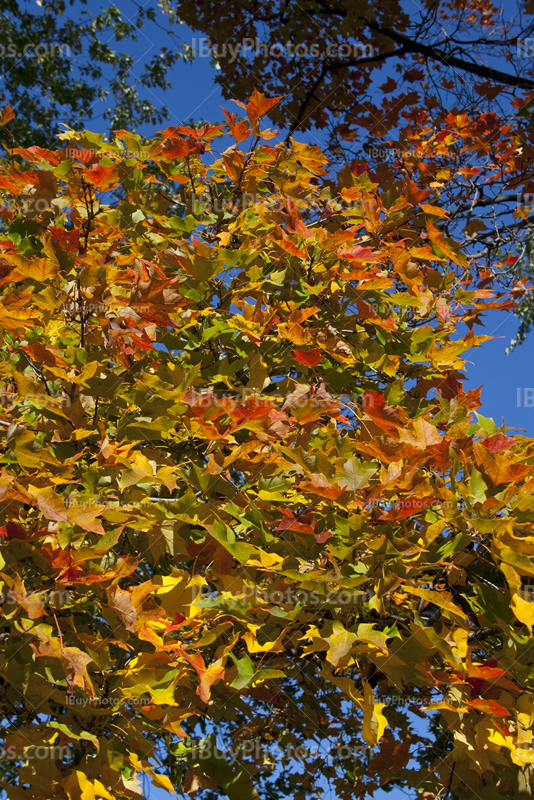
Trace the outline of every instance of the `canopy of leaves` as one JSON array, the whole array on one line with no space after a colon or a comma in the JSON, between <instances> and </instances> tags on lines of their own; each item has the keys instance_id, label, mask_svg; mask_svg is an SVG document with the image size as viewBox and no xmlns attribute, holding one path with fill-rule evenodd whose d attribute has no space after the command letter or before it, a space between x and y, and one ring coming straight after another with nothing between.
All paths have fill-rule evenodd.
<instances>
[{"instance_id":1,"label":"canopy of leaves","mask_svg":"<svg viewBox=\"0 0 534 800\"><path fill-rule=\"evenodd\" d=\"M100 134L65 132L62 149L16 148L0 175L3 202L0 244L0 397L5 439L0 460L0 579L3 583L0 643L0 705L7 758L3 788L13 800L139 798L140 774L165 789L236 798L316 798L329 781L339 798L370 798L380 786L418 789L421 797L530 797L530 764L534 763L533 537L534 442L478 414L480 389L463 389L466 351L488 339L471 331L488 309L516 307L445 233L439 187L419 188L410 180L382 172L382 184L357 166L335 175L318 146L276 143L260 121L275 101L255 91L242 122L227 111L228 126L170 127L147 140L121 129L110 144ZM216 145L223 132L234 141L220 154ZM428 734L412 721L413 713L431 722Z\"/></svg>"},{"instance_id":2,"label":"canopy of leaves","mask_svg":"<svg viewBox=\"0 0 534 800\"><path fill-rule=\"evenodd\" d=\"M169 69L182 57L188 57L188 48L173 49L165 45L158 52L141 30L148 20L157 21L154 3L142 4L130 20L113 4L95 14L93 5L85 0L43 0L37 3L26 0L3 0L0 17L0 104L11 103L17 108L17 118L2 141L6 145L27 146L32 145L57 146L57 122L65 122L78 127L94 116L108 120L111 128L159 123L168 116L167 110L144 93L141 87L165 89L170 86L167 75ZM143 65L129 53L115 48L139 39L142 44L142 54L150 54L150 61Z\"/></svg>"},{"instance_id":3,"label":"canopy of leaves","mask_svg":"<svg viewBox=\"0 0 534 800\"><path fill-rule=\"evenodd\" d=\"M329 153L339 163L358 163L381 174L383 168L394 169L398 178L409 177L421 186L442 190L442 206L448 210L447 233L466 245L468 254L493 269L496 263L502 279L510 285L519 280L523 272L514 269L515 260L523 255L531 228L534 192L534 163L532 107L534 100L534 4L518 0L497 6L489 0L453 0L446 2L401 3L396 0L343 0L290 3L274 0L267 2L201 0L195 3L177 2L177 13L190 27L208 36L218 69L215 76L225 97L248 98L252 80L262 86L264 92L284 97L269 113L273 121L291 131L307 130L329 142ZM530 295L523 300L519 341L534 319Z\"/></svg>"}]
</instances>

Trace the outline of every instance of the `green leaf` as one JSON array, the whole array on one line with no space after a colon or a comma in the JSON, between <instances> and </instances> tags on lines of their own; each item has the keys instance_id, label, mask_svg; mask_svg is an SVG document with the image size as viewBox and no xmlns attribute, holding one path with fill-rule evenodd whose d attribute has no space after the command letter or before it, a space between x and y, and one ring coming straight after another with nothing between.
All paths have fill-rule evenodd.
<instances>
[{"instance_id":1,"label":"green leaf","mask_svg":"<svg viewBox=\"0 0 534 800\"><path fill-rule=\"evenodd\" d=\"M355 491L367 485L372 477L377 471L376 467L366 467L357 457L353 456L345 463L339 483L341 485L345 484L347 489L351 491Z\"/></svg>"},{"instance_id":2,"label":"green leaf","mask_svg":"<svg viewBox=\"0 0 534 800\"><path fill-rule=\"evenodd\" d=\"M350 632L345 629L341 622L334 621L333 626L333 634L324 640L328 642L328 651L326 657L327 661L336 667L340 660L348 654L357 637L356 633Z\"/></svg>"},{"instance_id":3,"label":"green leaf","mask_svg":"<svg viewBox=\"0 0 534 800\"><path fill-rule=\"evenodd\" d=\"M231 653L232 658L237 667L238 675L230 685L232 688L239 689L245 688L251 681L254 675L255 667L254 669L254 664L248 655L244 654L242 658L238 661L235 655Z\"/></svg>"}]
</instances>

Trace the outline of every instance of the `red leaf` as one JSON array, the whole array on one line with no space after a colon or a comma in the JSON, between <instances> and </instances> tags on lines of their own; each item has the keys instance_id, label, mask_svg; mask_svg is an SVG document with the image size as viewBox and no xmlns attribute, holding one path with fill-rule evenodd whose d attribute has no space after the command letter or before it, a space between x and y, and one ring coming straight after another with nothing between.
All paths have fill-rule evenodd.
<instances>
[{"instance_id":1,"label":"red leaf","mask_svg":"<svg viewBox=\"0 0 534 800\"><path fill-rule=\"evenodd\" d=\"M103 190L109 189L113 185L118 184L118 173L116 169L116 165L107 166L95 164L86 172L85 177L87 181Z\"/></svg>"},{"instance_id":2,"label":"red leaf","mask_svg":"<svg viewBox=\"0 0 534 800\"><path fill-rule=\"evenodd\" d=\"M315 536L315 531L312 526L302 523L297 520L292 512L286 509L279 509L286 518L273 530L276 532L282 532L286 530L290 530L302 533L310 534Z\"/></svg>"},{"instance_id":3,"label":"red leaf","mask_svg":"<svg viewBox=\"0 0 534 800\"><path fill-rule=\"evenodd\" d=\"M507 437L501 432L499 432L491 437L482 440L482 444L492 453L506 450L513 446L517 442L517 438Z\"/></svg>"},{"instance_id":4,"label":"red leaf","mask_svg":"<svg viewBox=\"0 0 534 800\"><path fill-rule=\"evenodd\" d=\"M314 367L318 365L323 358L320 350L316 348L308 351L298 350L299 349L294 350L294 354L295 360L304 365Z\"/></svg>"},{"instance_id":5,"label":"red leaf","mask_svg":"<svg viewBox=\"0 0 534 800\"><path fill-rule=\"evenodd\" d=\"M26 530L19 524L9 520L5 526L0 527L0 535L2 538L10 540L15 539L27 539L28 537Z\"/></svg>"},{"instance_id":6,"label":"red leaf","mask_svg":"<svg viewBox=\"0 0 534 800\"><path fill-rule=\"evenodd\" d=\"M79 235L79 230L68 231L61 228L50 226L49 229L52 234L52 240L58 243L67 249L73 251L79 250L80 246Z\"/></svg>"},{"instance_id":7,"label":"red leaf","mask_svg":"<svg viewBox=\"0 0 534 800\"><path fill-rule=\"evenodd\" d=\"M475 91L479 96L482 96L492 100L501 92L502 92L504 87L500 86L496 86L489 81L485 81L484 83L473 86Z\"/></svg>"}]
</instances>

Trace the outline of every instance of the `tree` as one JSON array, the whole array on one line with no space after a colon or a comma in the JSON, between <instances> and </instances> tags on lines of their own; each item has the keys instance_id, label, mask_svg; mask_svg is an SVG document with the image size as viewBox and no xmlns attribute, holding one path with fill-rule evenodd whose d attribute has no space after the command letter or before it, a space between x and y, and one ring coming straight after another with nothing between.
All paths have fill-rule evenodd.
<instances>
[{"instance_id":1,"label":"tree","mask_svg":"<svg viewBox=\"0 0 534 800\"><path fill-rule=\"evenodd\" d=\"M450 213L445 232L463 244L467 256L496 270L503 285L510 286L524 274L506 260L520 258L531 234L534 181L532 106L534 98L534 5L522 0L497 8L490 0L457 0L407 5L392 0L363 3L350 0L299 2L201 2L178 2L177 13L190 27L208 36L218 68L215 78L226 98L246 99L253 83L269 94L285 96L271 111L272 120L290 131L305 130L329 143L329 155L341 164L363 163L381 185L383 169L394 169L397 178L409 177L421 187L440 188L443 207ZM527 326L533 322L531 295L524 297L521 315Z\"/></svg>"},{"instance_id":2,"label":"tree","mask_svg":"<svg viewBox=\"0 0 534 800\"><path fill-rule=\"evenodd\" d=\"M148 139L120 129L111 144L95 133L66 131L63 149L15 148L0 177L4 197L0 297L2 416L6 434L1 461L0 578L3 582L0 678L6 794L14 800L139 798L138 774L147 774L155 785L203 796L316 798L328 783L339 798L370 798L379 786L414 789L420 798L531 797L533 699L532 486L533 442L478 414L481 389L463 390L464 353L488 339L471 330L489 308L515 308L514 302L445 235L440 195L384 172L381 185L357 166L335 175L318 146L277 143L260 122L277 101L254 91L241 122L227 111L228 126L171 127ZM235 142L219 155L216 141L225 132Z\"/></svg>"},{"instance_id":3,"label":"tree","mask_svg":"<svg viewBox=\"0 0 534 800\"><path fill-rule=\"evenodd\" d=\"M57 147L58 122L81 128L95 115L109 121L110 128L133 127L144 124L155 125L168 118L168 110L144 95L140 87L169 89L168 71L181 57L188 58L189 48L180 46L175 50L164 45L143 68L129 53L114 49L114 44L137 40L138 34L148 20L157 22L154 4L141 4L134 18L126 20L114 4L96 14L86 9L88 0L48 0L36 3L42 8L34 12L28 0L9 0L3 3L0 18L0 74L1 80L0 103L16 104L17 118L10 130L10 137L2 140L3 145ZM168 34L174 41L175 35L167 29Z\"/></svg>"}]
</instances>

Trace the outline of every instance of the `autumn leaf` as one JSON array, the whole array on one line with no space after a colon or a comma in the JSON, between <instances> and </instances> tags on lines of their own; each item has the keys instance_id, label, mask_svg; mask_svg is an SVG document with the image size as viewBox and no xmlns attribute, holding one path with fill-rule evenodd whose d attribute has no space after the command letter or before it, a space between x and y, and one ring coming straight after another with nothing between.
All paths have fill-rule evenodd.
<instances>
[{"instance_id":1,"label":"autumn leaf","mask_svg":"<svg viewBox=\"0 0 534 800\"><path fill-rule=\"evenodd\" d=\"M530 470L527 465L515 463L508 453L508 449L504 451L487 448L477 441L474 445L474 450L478 464L483 468L493 483L495 484L516 482L524 478L529 474Z\"/></svg>"},{"instance_id":2,"label":"autumn leaf","mask_svg":"<svg viewBox=\"0 0 534 800\"><path fill-rule=\"evenodd\" d=\"M295 358L298 362L307 366L315 367L319 364L323 357L320 351L316 348L306 351L295 349L294 354Z\"/></svg>"},{"instance_id":3,"label":"autumn leaf","mask_svg":"<svg viewBox=\"0 0 534 800\"><path fill-rule=\"evenodd\" d=\"M241 103L238 104L245 108L252 128L255 135L260 135L259 121L268 111L279 103L283 96L271 98L267 98L263 93L259 92L255 88L246 106Z\"/></svg>"},{"instance_id":4,"label":"autumn leaf","mask_svg":"<svg viewBox=\"0 0 534 800\"><path fill-rule=\"evenodd\" d=\"M438 248L442 253L458 265L467 266L467 262L465 258L454 244L449 241L436 227L433 223L429 222L428 221L427 226L428 235L430 239Z\"/></svg>"},{"instance_id":5,"label":"autumn leaf","mask_svg":"<svg viewBox=\"0 0 534 800\"><path fill-rule=\"evenodd\" d=\"M376 702L372 688L367 681L364 685L364 698L362 702L364 714L362 736L365 742L370 746L374 746L378 744L381 739L388 722L382 711L386 704Z\"/></svg>"},{"instance_id":6,"label":"autumn leaf","mask_svg":"<svg viewBox=\"0 0 534 800\"><path fill-rule=\"evenodd\" d=\"M236 656L232 653L231 656L237 668L237 676L230 685L232 688L239 689L245 688L250 682L254 674L254 664L248 655L244 654L242 658L238 660Z\"/></svg>"},{"instance_id":7,"label":"autumn leaf","mask_svg":"<svg viewBox=\"0 0 534 800\"><path fill-rule=\"evenodd\" d=\"M11 120L15 118L15 113L12 109L9 104L1 111L0 125L2 127L8 124Z\"/></svg>"},{"instance_id":8,"label":"autumn leaf","mask_svg":"<svg viewBox=\"0 0 534 800\"><path fill-rule=\"evenodd\" d=\"M335 621L333 624L333 632L331 636L326 639L328 644L327 661L337 667L340 660L344 658L350 651L353 644L357 639L357 634L346 630L340 622Z\"/></svg>"},{"instance_id":9,"label":"autumn leaf","mask_svg":"<svg viewBox=\"0 0 534 800\"><path fill-rule=\"evenodd\" d=\"M357 639L365 643L371 644L382 651L387 653L388 649L386 643L388 638L389 638L387 634L381 631L375 629L373 623L363 623L357 626Z\"/></svg>"},{"instance_id":10,"label":"autumn leaf","mask_svg":"<svg viewBox=\"0 0 534 800\"><path fill-rule=\"evenodd\" d=\"M354 492L363 487L368 485L370 480L377 470L374 467L366 468L363 463L354 456L346 462L343 468L342 476L339 481L339 485L349 490Z\"/></svg>"}]
</instances>

